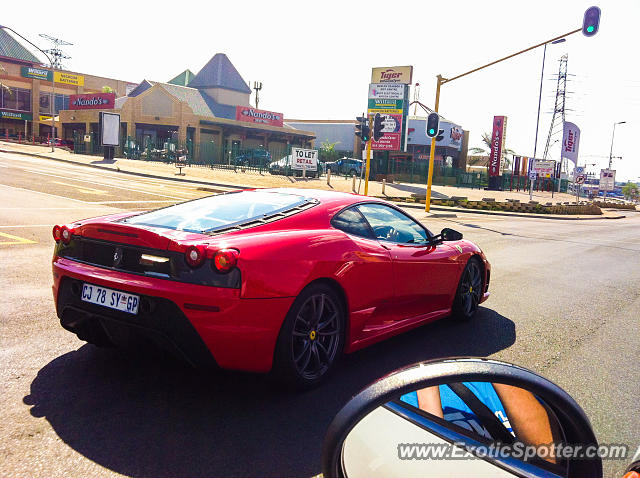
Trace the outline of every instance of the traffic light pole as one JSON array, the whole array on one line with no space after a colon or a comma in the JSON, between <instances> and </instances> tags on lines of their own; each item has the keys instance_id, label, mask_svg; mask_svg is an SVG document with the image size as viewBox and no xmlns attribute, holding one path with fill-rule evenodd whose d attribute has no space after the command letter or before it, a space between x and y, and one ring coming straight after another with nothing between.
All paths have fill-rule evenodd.
<instances>
[{"instance_id":1,"label":"traffic light pole","mask_svg":"<svg viewBox=\"0 0 640 478\"><path fill-rule=\"evenodd\" d=\"M368 197L368 188L370 168L371 150L371 136L367 142L366 153L365 183L364 195ZM372 120L370 116L368 117L369 125L370 131L372 127Z\"/></svg>"},{"instance_id":2,"label":"traffic light pole","mask_svg":"<svg viewBox=\"0 0 640 478\"><path fill-rule=\"evenodd\" d=\"M444 78L440 75L437 76L436 97L435 107L434 111L438 113L440 90L441 86L444 84L463 77L496 64L552 42L576 33L582 31L582 27L576 29L517 52L479 67L451 78ZM426 198L425 211L429 212L430 208L430 204L432 180L435 146L436 140L432 137L431 145L428 176Z\"/></svg>"},{"instance_id":3,"label":"traffic light pole","mask_svg":"<svg viewBox=\"0 0 640 478\"><path fill-rule=\"evenodd\" d=\"M425 205L425 212L429 212L430 210L431 193L434 164L434 159L436 144L436 136L432 136L431 141L430 152L427 183L427 187ZM442 82L443 84L443 79L441 75L437 75L437 81L434 112L438 114L439 104L440 89Z\"/></svg>"}]
</instances>

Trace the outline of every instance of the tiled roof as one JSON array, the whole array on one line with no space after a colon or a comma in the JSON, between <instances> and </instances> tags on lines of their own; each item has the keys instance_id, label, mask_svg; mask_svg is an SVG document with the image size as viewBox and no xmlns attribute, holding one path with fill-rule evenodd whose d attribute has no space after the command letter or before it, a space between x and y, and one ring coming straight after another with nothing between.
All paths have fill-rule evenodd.
<instances>
[{"instance_id":1,"label":"tiled roof","mask_svg":"<svg viewBox=\"0 0 640 478\"><path fill-rule=\"evenodd\" d=\"M3 29L0 29L0 56L18 59L19 60L40 64L42 62L28 50L24 47L7 32Z\"/></svg>"},{"instance_id":2,"label":"tiled roof","mask_svg":"<svg viewBox=\"0 0 640 478\"><path fill-rule=\"evenodd\" d=\"M182 86L187 86L193 79L195 75L188 69L187 69L169 81L167 83Z\"/></svg>"},{"instance_id":3,"label":"tiled roof","mask_svg":"<svg viewBox=\"0 0 640 478\"><path fill-rule=\"evenodd\" d=\"M217 53L198 73L188 85L193 88L213 88L218 87L250 94L251 90L225 54Z\"/></svg>"},{"instance_id":4,"label":"tiled roof","mask_svg":"<svg viewBox=\"0 0 640 478\"><path fill-rule=\"evenodd\" d=\"M193 88L170 84L165 83L161 83L160 86L173 96L177 98L179 101L186 102L196 115L203 116L214 117L216 116L209 107L207 103L201 94L201 92Z\"/></svg>"},{"instance_id":5,"label":"tiled roof","mask_svg":"<svg viewBox=\"0 0 640 478\"><path fill-rule=\"evenodd\" d=\"M140 95L142 93L153 86L153 83L147 80L144 80L130 92L128 96L133 97Z\"/></svg>"}]
</instances>

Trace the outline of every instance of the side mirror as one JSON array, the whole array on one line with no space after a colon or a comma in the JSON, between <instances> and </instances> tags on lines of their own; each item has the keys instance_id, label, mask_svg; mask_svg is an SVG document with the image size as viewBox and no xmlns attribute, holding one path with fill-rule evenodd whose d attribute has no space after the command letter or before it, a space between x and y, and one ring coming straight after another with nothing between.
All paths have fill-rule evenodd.
<instances>
[{"instance_id":1,"label":"side mirror","mask_svg":"<svg viewBox=\"0 0 640 478\"><path fill-rule=\"evenodd\" d=\"M323 446L322 465L324 478L346 478L398 476L407 477L483 476L500 477L602 477L602 462L597 453L580 455L578 450L598 450L598 444L586 415L574 400L558 386L529 370L507 363L478 358L459 358L418 363L388 375L361 391L342 408L329 426Z\"/></svg>"},{"instance_id":2,"label":"side mirror","mask_svg":"<svg viewBox=\"0 0 640 478\"><path fill-rule=\"evenodd\" d=\"M441 237L443 241L455 241L463 239L463 234L455 230L448 228L444 228L441 232Z\"/></svg>"}]
</instances>

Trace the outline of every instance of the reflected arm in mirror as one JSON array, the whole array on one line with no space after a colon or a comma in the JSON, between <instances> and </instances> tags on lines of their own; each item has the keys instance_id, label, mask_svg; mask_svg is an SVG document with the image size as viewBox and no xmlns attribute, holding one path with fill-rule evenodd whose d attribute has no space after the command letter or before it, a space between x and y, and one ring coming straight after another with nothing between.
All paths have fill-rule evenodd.
<instances>
[{"instance_id":1,"label":"reflected arm in mirror","mask_svg":"<svg viewBox=\"0 0 640 478\"><path fill-rule=\"evenodd\" d=\"M418 408L440 418L444 418L443 413L440 396L439 387L437 386L433 386L417 390Z\"/></svg>"},{"instance_id":2,"label":"reflected arm in mirror","mask_svg":"<svg viewBox=\"0 0 640 478\"><path fill-rule=\"evenodd\" d=\"M494 387L503 404L511 426L518 440L526 444L538 446L546 445L550 447L548 461L556 463L553 444L558 443L562 440L560 431L555 420L551 417L546 409L531 392L518 387L497 383L493 383Z\"/></svg>"}]
</instances>

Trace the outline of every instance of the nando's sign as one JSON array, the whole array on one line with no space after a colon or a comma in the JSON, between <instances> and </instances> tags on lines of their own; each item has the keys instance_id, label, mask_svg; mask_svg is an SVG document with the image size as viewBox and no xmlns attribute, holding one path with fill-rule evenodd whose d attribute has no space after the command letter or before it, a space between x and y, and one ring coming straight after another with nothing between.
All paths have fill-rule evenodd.
<instances>
[{"instance_id":1,"label":"nando's sign","mask_svg":"<svg viewBox=\"0 0 640 478\"><path fill-rule=\"evenodd\" d=\"M283 114L269 111L256 109L251 107L237 106L236 109L236 121L240 121L273 126L283 127Z\"/></svg>"},{"instance_id":2,"label":"nando's sign","mask_svg":"<svg viewBox=\"0 0 640 478\"><path fill-rule=\"evenodd\" d=\"M115 105L115 93L95 93L93 94L84 94L70 95L69 106L70 110L101 109L114 109Z\"/></svg>"}]
</instances>

